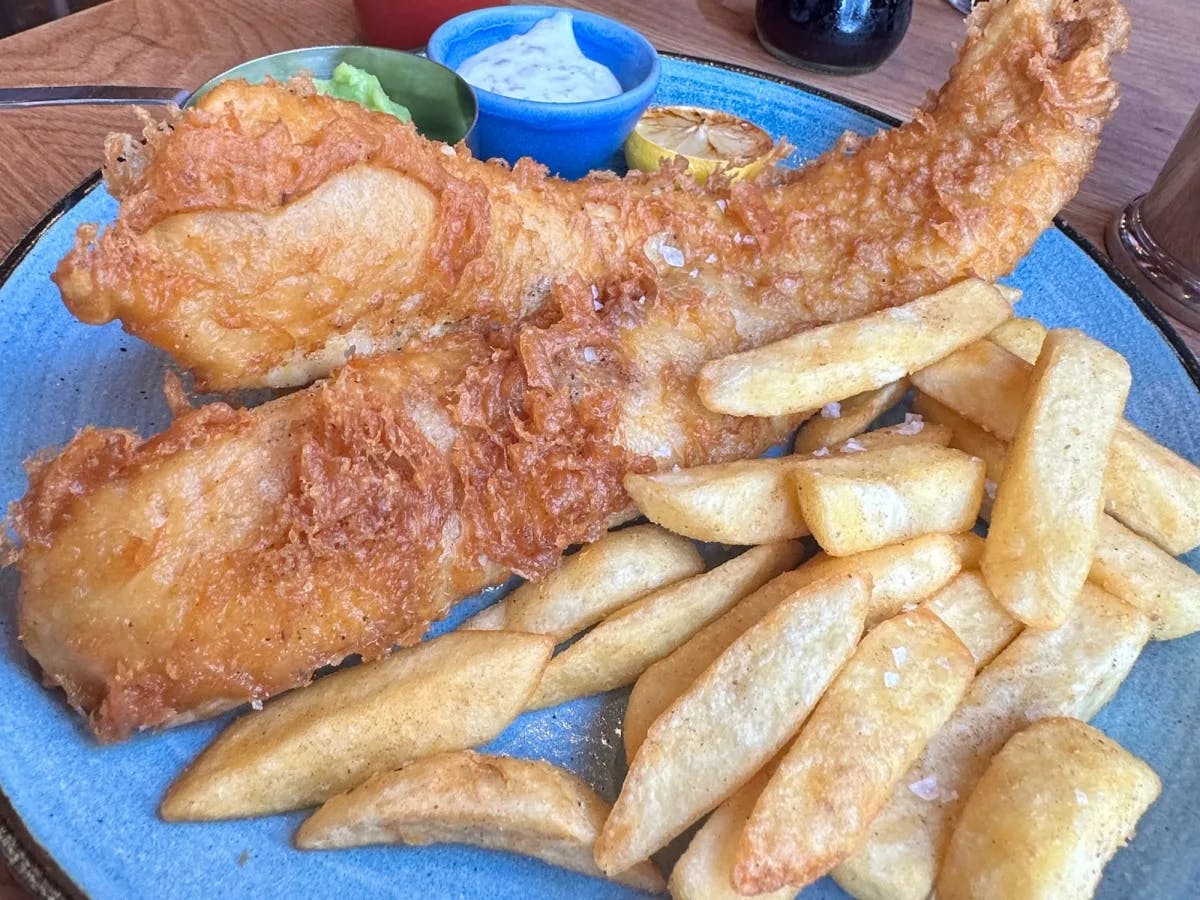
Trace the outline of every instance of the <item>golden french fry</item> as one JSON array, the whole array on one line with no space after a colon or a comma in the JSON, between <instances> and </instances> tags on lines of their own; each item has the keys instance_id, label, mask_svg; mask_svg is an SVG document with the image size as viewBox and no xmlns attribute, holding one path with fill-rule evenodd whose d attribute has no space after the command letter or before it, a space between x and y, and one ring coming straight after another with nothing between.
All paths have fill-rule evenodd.
<instances>
[{"instance_id":1,"label":"golden french fry","mask_svg":"<svg viewBox=\"0 0 1200 900\"><path fill-rule=\"evenodd\" d=\"M884 811L873 821L867 839L832 873L840 886L861 900L925 900L932 889L953 822L990 759L1009 737L1032 720L1054 716L1069 716L1087 720L1109 700L1136 660L1149 635L1149 621L1138 610L1089 584L1085 586L1066 623L1056 630L1026 629L977 675L964 700L902 780Z\"/></svg>"},{"instance_id":2,"label":"golden french fry","mask_svg":"<svg viewBox=\"0 0 1200 900\"><path fill-rule=\"evenodd\" d=\"M949 446L984 460L987 479L992 482L992 494L1003 476L1003 466L1007 448L1006 443L938 401L917 390L914 395L913 410L922 416L929 423L949 428L951 432ZM985 493L985 506L990 508L990 498Z\"/></svg>"},{"instance_id":3,"label":"golden french fry","mask_svg":"<svg viewBox=\"0 0 1200 900\"><path fill-rule=\"evenodd\" d=\"M1172 555L1184 554L1200 544L1200 468L1155 441L1130 423L1124 421L1119 424L1113 439L1109 463L1104 480L1106 511L1134 531L1151 540Z\"/></svg>"},{"instance_id":4,"label":"golden french fry","mask_svg":"<svg viewBox=\"0 0 1200 900\"><path fill-rule=\"evenodd\" d=\"M808 536L791 479L793 471L809 456L735 461L654 474L625 476L625 488L641 512L653 521L677 533L699 540L738 545L755 545ZM947 444L950 439L949 430L926 423L912 423L880 429L820 451L822 457L913 443Z\"/></svg>"},{"instance_id":5,"label":"golden french fry","mask_svg":"<svg viewBox=\"0 0 1200 900\"><path fill-rule=\"evenodd\" d=\"M1040 353L1047 330L1040 322L1027 318L1015 317L997 326L986 338L1009 352L1025 360L1031 364L1035 363Z\"/></svg>"},{"instance_id":6,"label":"golden french fry","mask_svg":"<svg viewBox=\"0 0 1200 900\"><path fill-rule=\"evenodd\" d=\"M836 558L819 555L794 571L783 574L744 599L667 656L650 666L639 678L629 698L623 728L627 760L631 761L654 720L667 709L733 641L791 594L818 580L858 572L868 575L873 583L865 619L867 627L925 599L949 582L959 572L959 536L929 535L852 556Z\"/></svg>"},{"instance_id":7,"label":"golden french fry","mask_svg":"<svg viewBox=\"0 0 1200 900\"><path fill-rule=\"evenodd\" d=\"M210 820L272 814L312 806L363 782L369 776L426 755L475 746L496 737L524 709L550 659L554 641L544 636L504 632L454 632L400 651L387 658L337 672L270 702L263 710L246 714L227 727L170 787L159 810L164 820Z\"/></svg>"},{"instance_id":8,"label":"golden french fry","mask_svg":"<svg viewBox=\"0 0 1200 900\"><path fill-rule=\"evenodd\" d=\"M750 895L813 882L850 854L926 744L957 707L976 671L972 655L946 624L930 611L916 610L890 618L869 631L817 705L760 796L741 837L733 872L734 888Z\"/></svg>"},{"instance_id":9,"label":"golden french fry","mask_svg":"<svg viewBox=\"0 0 1200 900\"><path fill-rule=\"evenodd\" d=\"M795 734L842 664L849 657L861 633L870 587L866 577L852 575L818 582L778 606L735 641L667 711L655 721L633 761L621 791L596 846L596 861L604 872L621 872L656 851L743 785Z\"/></svg>"},{"instance_id":10,"label":"golden french fry","mask_svg":"<svg viewBox=\"0 0 1200 900\"><path fill-rule=\"evenodd\" d=\"M1133 532L1106 514L1101 520L1099 544L1088 578L1101 588L1135 606L1148 616L1152 624L1154 637L1159 640L1181 637L1200 630L1200 575L1187 565L1172 557L1152 542Z\"/></svg>"},{"instance_id":11,"label":"golden french fry","mask_svg":"<svg viewBox=\"0 0 1200 900\"><path fill-rule=\"evenodd\" d=\"M963 532L952 536L956 546L962 569L977 569L982 554L984 539L973 532Z\"/></svg>"},{"instance_id":12,"label":"golden french fry","mask_svg":"<svg viewBox=\"0 0 1200 900\"><path fill-rule=\"evenodd\" d=\"M702 572L705 564L695 546L690 540L654 525L642 525L609 532L565 559L559 568L541 581L523 584L492 608L502 607L503 612L490 614L503 623L493 627L550 635L560 642L599 621L608 615L657 589ZM480 627L481 613L462 627ZM487 628L491 619L485 617L481 626Z\"/></svg>"},{"instance_id":13,"label":"golden french fry","mask_svg":"<svg viewBox=\"0 0 1200 900\"><path fill-rule=\"evenodd\" d=\"M762 347L709 362L702 367L697 384L701 400L713 411L736 415L776 416L821 408L830 403L887 385L979 339L1013 314L1010 305L994 286L978 280L968 280L898 307L844 322L818 327Z\"/></svg>"},{"instance_id":14,"label":"golden french fry","mask_svg":"<svg viewBox=\"0 0 1200 900\"><path fill-rule=\"evenodd\" d=\"M1200 545L1200 468L1160 445L1127 421L1120 421L1113 439L1108 467L1104 477L1105 510L1134 531L1151 540L1172 554L1180 554ZM966 348L911 376L914 386L1006 442L1011 440L1025 407L1032 365L987 339Z\"/></svg>"},{"instance_id":15,"label":"golden french fry","mask_svg":"<svg viewBox=\"0 0 1200 900\"><path fill-rule=\"evenodd\" d=\"M1103 477L1115 428L1122 414L1132 377L1127 363L1119 354L1076 330L1054 330L1048 334L1033 374L1027 414L1023 417L1008 453L994 504L980 567L989 589L1004 608L1029 626L1055 628L1065 620L1085 580L1095 555L1103 506Z\"/></svg>"},{"instance_id":16,"label":"golden french fry","mask_svg":"<svg viewBox=\"0 0 1200 900\"><path fill-rule=\"evenodd\" d=\"M330 798L299 829L294 840L299 849L326 850L385 843L412 845L457 843L524 854L564 868L603 878L593 859L593 844L609 812L609 806L580 778L547 762L501 756L489 756L466 750L422 758L394 771L379 774L349 792ZM614 879L642 890L661 893L666 884L651 863L645 860Z\"/></svg>"},{"instance_id":17,"label":"golden french fry","mask_svg":"<svg viewBox=\"0 0 1200 900\"><path fill-rule=\"evenodd\" d=\"M1200 630L1200 574L1172 557L1153 542L1131 530L1106 513L1100 520L1100 540L1087 577L1095 584L1142 610L1152 621L1154 639L1162 640L1180 637ZM987 466L989 479L1001 480L1007 448L1004 443L919 392L913 406L936 421L950 425L954 433L952 446L983 458ZM963 569L977 567L983 540L970 533L962 537L977 547L972 561L969 555L963 555ZM980 512L981 518L989 519L991 511L986 495L989 485L985 483L985 499ZM956 417L961 424L951 423Z\"/></svg>"},{"instance_id":18,"label":"golden french fry","mask_svg":"<svg viewBox=\"0 0 1200 900\"><path fill-rule=\"evenodd\" d=\"M975 523L983 494L984 466L981 461L958 451L934 445L908 445L833 458L810 460L794 473L801 513L821 548L833 556L845 556L928 533L957 533L970 529Z\"/></svg>"},{"instance_id":19,"label":"golden french fry","mask_svg":"<svg viewBox=\"0 0 1200 900\"><path fill-rule=\"evenodd\" d=\"M833 557L820 552L797 570L812 580L858 571L871 576L872 592L866 616L866 627L870 628L908 607L914 606L947 584L962 569L958 536L930 533L896 544L891 544L843 557Z\"/></svg>"},{"instance_id":20,"label":"golden french fry","mask_svg":"<svg viewBox=\"0 0 1200 900\"><path fill-rule=\"evenodd\" d=\"M671 872L669 890L673 900L741 900L745 895L737 893L732 884L733 867L741 834L758 798L775 768L772 762L715 809L695 835ZM793 900L799 890L799 886L790 886L756 896L761 900Z\"/></svg>"},{"instance_id":21,"label":"golden french fry","mask_svg":"<svg viewBox=\"0 0 1200 900\"><path fill-rule=\"evenodd\" d=\"M903 378L873 390L867 391L827 405L816 415L800 426L794 439L793 453L803 454L836 444L865 432L878 417L901 401L909 386L908 380Z\"/></svg>"},{"instance_id":22,"label":"golden french fry","mask_svg":"<svg viewBox=\"0 0 1200 900\"><path fill-rule=\"evenodd\" d=\"M1087 900L1093 896L1107 862L1133 835L1137 822L1161 792L1161 781L1149 766L1097 730L1072 718L1054 718L1039 721L1013 736L995 756L970 795L955 826L937 882L938 900L1009 900L1013 898L1055 897L1064 900Z\"/></svg>"},{"instance_id":23,"label":"golden french fry","mask_svg":"<svg viewBox=\"0 0 1200 900\"><path fill-rule=\"evenodd\" d=\"M1011 286L1000 284L995 284L994 287L1004 298L1008 302L1010 306L1015 306L1022 296L1022 290Z\"/></svg>"},{"instance_id":24,"label":"golden french fry","mask_svg":"<svg viewBox=\"0 0 1200 900\"><path fill-rule=\"evenodd\" d=\"M638 678L630 695L624 717L622 731L627 763L631 763L654 721L675 702L732 643L778 605L806 587L813 579L802 568L781 574L740 601L735 606L700 630L669 654L648 667Z\"/></svg>"},{"instance_id":25,"label":"golden french fry","mask_svg":"<svg viewBox=\"0 0 1200 900\"><path fill-rule=\"evenodd\" d=\"M863 433L836 444L812 451L801 458L809 459L851 454L910 444L930 444L947 446L952 436L950 430L921 420L913 420Z\"/></svg>"},{"instance_id":26,"label":"golden french fry","mask_svg":"<svg viewBox=\"0 0 1200 900\"><path fill-rule=\"evenodd\" d=\"M1005 443L1012 440L1025 409L1032 365L992 342L985 340L972 344L917 372L912 373L911 380L917 390L986 430Z\"/></svg>"},{"instance_id":27,"label":"golden french fry","mask_svg":"<svg viewBox=\"0 0 1200 900\"><path fill-rule=\"evenodd\" d=\"M706 573L667 586L614 613L551 661L529 706L537 709L630 684L652 663L661 659L726 610L779 574L797 565L804 552L797 542L784 542L756 547Z\"/></svg>"},{"instance_id":28,"label":"golden french fry","mask_svg":"<svg viewBox=\"0 0 1200 900\"><path fill-rule=\"evenodd\" d=\"M981 668L987 664L1013 640L1021 630L1022 625L1004 610L989 591L981 574L976 571L963 571L947 585L923 603L922 608L927 609L946 623L969 649L975 661L976 668Z\"/></svg>"}]
</instances>

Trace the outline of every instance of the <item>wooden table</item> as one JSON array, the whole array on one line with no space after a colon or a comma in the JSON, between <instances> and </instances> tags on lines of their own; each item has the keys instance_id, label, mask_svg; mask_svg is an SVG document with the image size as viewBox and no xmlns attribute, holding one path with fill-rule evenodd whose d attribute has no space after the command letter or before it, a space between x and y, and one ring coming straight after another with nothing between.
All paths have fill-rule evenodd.
<instances>
[{"instance_id":1,"label":"wooden table","mask_svg":"<svg viewBox=\"0 0 1200 900\"><path fill-rule=\"evenodd\" d=\"M0 84L22 85L103 82L192 87L234 64L257 55L298 46L356 41L358 36L349 0L210 0L115 0L107 4L0 41ZM1130 49L1116 64L1123 91L1122 105L1107 128L1093 171L1062 216L1100 247L1104 227L1122 204L1148 188L1200 98L1200 19L1175 0L1128 0L1136 23ZM614 16L638 27L661 49L725 60L812 83L900 116L907 116L928 90L941 84L963 33L962 18L941 0L916 0L911 29L897 53L875 73L849 78L818 75L787 67L764 52L753 37L752 0L679 0L669 3L642 0L591 0L575 4ZM0 119L0 252L14 244L51 204L96 168L106 132L138 127L128 109L59 109L4 112ZM14 900L26 896L0 868L0 900ZM1194 349L1200 352L1200 334L1179 328Z\"/></svg>"}]
</instances>

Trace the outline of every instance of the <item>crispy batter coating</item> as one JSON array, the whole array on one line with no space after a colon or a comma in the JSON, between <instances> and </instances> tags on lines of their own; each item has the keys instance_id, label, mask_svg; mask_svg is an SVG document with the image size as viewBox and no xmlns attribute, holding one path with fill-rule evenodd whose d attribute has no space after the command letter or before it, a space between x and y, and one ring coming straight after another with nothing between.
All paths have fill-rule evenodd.
<instances>
[{"instance_id":1,"label":"crispy batter coating","mask_svg":"<svg viewBox=\"0 0 1200 900\"><path fill-rule=\"evenodd\" d=\"M762 295L764 308L805 306L818 318L912 298L968 271L986 278L1003 274L1071 194L1090 162L1100 123L1116 98L1106 56L1125 39L1126 19L1116 0L992 0L971 19L969 45L950 85L907 127L864 143L851 138L798 174L703 188L673 173L560 181L527 160L512 170L426 140L391 117L313 93L310 85L221 85L165 132L150 131L147 145L118 139L109 145L108 184L121 200L120 218L102 233L86 225L55 275L68 308L86 323L120 318L129 331L175 355L209 389L298 385L328 373L352 354L393 349L451 328L514 321L544 302L550 283L573 274L593 282L649 261L662 270L661 238L684 251L686 272L715 252L720 260L703 275ZM980 29L1000 16L985 40Z\"/></svg>"},{"instance_id":2,"label":"crispy batter coating","mask_svg":"<svg viewBox=\"0 0 1200 900\"><path fill-rule=\"evenodd\" d=\"M333 181L395 170L363 163L361 153L388 153L408 174L425 165L424 185L463 181L459 190L482 197L582 198L571 239L530 224L496 237L497 201L476 199L452 222L439 194L428 239L444 262L438 303L485 311L465 327L413 339L405 351L354 359L330 381L247 411L216 405L182 413L166 432L144 441L126 432L85 430L59 454L32 463L28 495L14 508L22 638L52 684L60 685L103 740L121 739L137 729L178 723L306 683L317 668L357 653L369 658L418 639L454 600L513 571L537 578L569 544L592 538L625 513L624 473L751 456L787 432L793 421L719 416L702 408L693 381L702 362L806 327L905 301L969 275L998 276L1014 265L1081 180L1116 97L1107 62L1124 41L1127 19L1115 0L994 0L974 13L964 54L949 83L912 124L853 146L848 142L794 176L706 191L673 174L653 179L592 179L572 188L523 166L514 171L450 157L406 131L325 100L273 88L229 88L243 114L204 111L161 139L144 171L134 171L122 218L92 250L78 246L59 273L75 309L159 308L144 327L177 329L178 284L193 278L180 254L158 257L166 229L211 213L224 217L225 244L208 232L195 237L200 268L238 257L254 216L290 214L283 184L303 186L309 198ZM254 122L243 156L211 163L178 140L182 134L223 146L245 122ZM611 253L589 217L602 208L616 235L648 235ZM308 110L320 121L309 132L273 117L279 108ZM520 293L534 276L545 282L535 303ZM280 164L256 170L267 149ZM325 148L310 158L301 137ZM579 246L599 267L586 272Z\"/></svg>"}]
</instances>

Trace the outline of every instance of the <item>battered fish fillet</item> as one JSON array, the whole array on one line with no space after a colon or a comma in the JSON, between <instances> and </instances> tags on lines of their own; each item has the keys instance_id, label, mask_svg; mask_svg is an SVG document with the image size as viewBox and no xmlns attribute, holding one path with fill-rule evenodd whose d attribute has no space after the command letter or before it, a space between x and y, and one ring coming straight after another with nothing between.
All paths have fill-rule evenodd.
<instances>
[{"instance_id":1,"label":"battered fish fillet","mask_svg":"<svg viewBox=\"0 0 1200 900\"><path fill-rule=\"evenodd\" d=\"M121 319L127 330L172 354L208 390L307 384L358 354L394 349L455 327L512 323L540 306L553 282L575 274L591 282L638 265L662 243L685 250L685 272L717 252L727 270L764 293L763 305L798 303L826 317L915 294L969 269L984 277L1001 275L1074 188L1094 145L1077 132L1097 123L1088 111L1078 123L1068 121L1082 95L1056 91L1095 90L1104 104L1113 90L1088 57L1071 64L1051 53L1072 53L1079 38L1052 29L1101 29L1114 34L1122 28L1109 3L1021 2L986 41L972 41L962 82L908 128L840 160L852 142L781 186L688 187L670 177L596 175L577 184L554 179L528 160L513 171L423 138L390 116L313 93L311 83L296 82L289 88L223 84L144 147L127 138L110 142L106 173L121 206L117 222L101 234L85 225L55 275L68 309L89 324ZM1035 106L1055 125L1021 143ZM985 7L971 25L977 29L996 12Z\"/></svg>"},{"instance_id":2,"label":"battered fish fillet","mask_svg":"<svg viewBox=\"0 0 1200 900\"><path fill-rule=\"evenodd\" d=\"M736 184L725 207L685 181L591 182L576 188L454 157L453 170L513 196L587 197L580 222L595 222L601 208L628 233L659 235L648 251L619 245L590 273L568 272L541 291L537 302L512 300L535 272L563 274L555 255L599 253L601 228L543 257L558 226L544 234L527 223L500 240L486 227L484 246L508 256L488 278L463 273L442 283L452 304L465 284L494 286L497 307L485 320L524 316L417 341L403 351L354 359L326 382L248 411L217 404L181 413L168 430L145 441L126 431L85 429L58 454L31 463L28 493L11 512L22 545L11 554L20 571L19 620L23 644L104 741L124 738L136 729L184 722L304 684L318 668L357 653L369 659L416 640L458 598L514 572L533 579L550 570L568 545L593 538L629 511L621 480L627 472L752 456L785 434L793 421L719 416L702 408L693 383L701 362L811 326L902 302L970 275L995 276L1009 270L1077 187L1116 99L1108 60L1126 41L1127 17L1115 0L994 0L972 14L966 48L947 85L912 124L857 145L848 142L781 183ZM66 281L121 282L109 299L145 280L148 292L167 290L180 256L151 263L143 251L164 246L163 233L208 215L238 248L257 212L181 213L142 233L137 192L95 258L77 250ZM358 129L383 130L376 119L268 86L237 89L239 100L260 110L310 107ZM467 203L460 232L444 217L446 196L431 194L441 259L480 259L472 216L489 214L488 204ZM247 167L235 163L224 187L191 175L175 188L175 206L212 207L211 193L278 201L274 186L246 191ZM280 125L269 140L315 193L339 179L410 178L358 162L330 177L324 152L315 178ZM235 118L192 123L217 136L233 134ZM393 127L394 143L425 153L418 138ZM220 244L207 230L197 260ZM172 137L155 152L155 165L165 165Z\"/></svg>"}]
</instances>

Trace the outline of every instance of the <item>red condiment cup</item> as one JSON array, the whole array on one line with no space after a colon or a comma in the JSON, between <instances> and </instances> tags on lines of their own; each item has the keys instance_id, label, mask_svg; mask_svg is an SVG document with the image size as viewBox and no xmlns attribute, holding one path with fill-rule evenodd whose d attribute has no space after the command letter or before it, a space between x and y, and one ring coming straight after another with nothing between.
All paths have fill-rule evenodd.
<instances>
[{"instance_id":1,"label":"red condiment cup","mask_svg":"<svg viewBox=\"0 0 1200 900\"><path fill-rule=\"evenodd\" d=\"M487 0L354 0L355 11L366 43L375 46L403 49L412 49L424 46L438 26L461 13L501 4Z\"/></svg>"}]
</instances>

